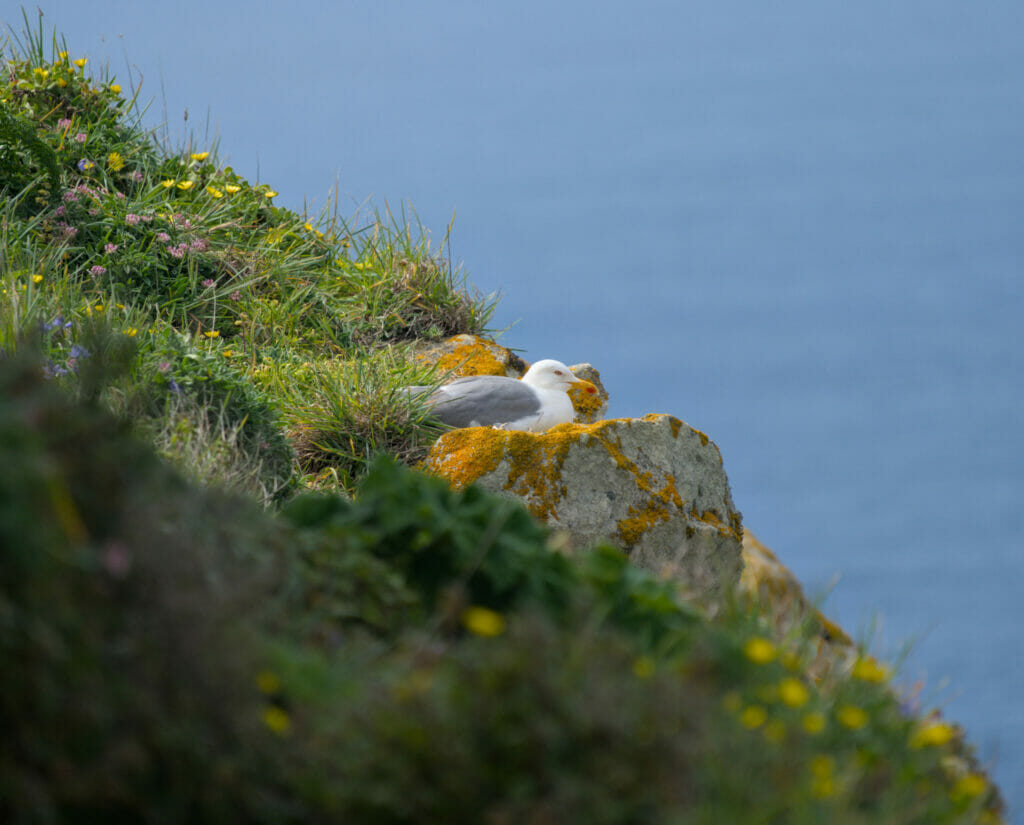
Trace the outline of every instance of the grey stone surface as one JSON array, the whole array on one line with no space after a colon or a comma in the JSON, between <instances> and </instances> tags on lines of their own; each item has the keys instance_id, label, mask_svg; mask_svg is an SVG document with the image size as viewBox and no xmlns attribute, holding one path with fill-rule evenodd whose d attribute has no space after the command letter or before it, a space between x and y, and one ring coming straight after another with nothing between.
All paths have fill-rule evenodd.
<instances>
[{"instance_id":1,"label":"grey stone surface","mask_svg":"<svg viewBox=\"0 0 1024 825\"><path fill-rule=\"evenodd\" d=\"M692 596L706 602L717 602L724 590L737 584L742 566L742 518L735 508L718 448L704 435L669 415L653 415L640 419L616 419L590 424L559 425L545 433L514 433L477 427L452 431L437 441L427 461L428 469L449 479L457 487L476 481L488 490L521 499L536 517L567 533L574 548L605 540L622 547L636 563L677 580Z\"/></svg>"}]
</instances>

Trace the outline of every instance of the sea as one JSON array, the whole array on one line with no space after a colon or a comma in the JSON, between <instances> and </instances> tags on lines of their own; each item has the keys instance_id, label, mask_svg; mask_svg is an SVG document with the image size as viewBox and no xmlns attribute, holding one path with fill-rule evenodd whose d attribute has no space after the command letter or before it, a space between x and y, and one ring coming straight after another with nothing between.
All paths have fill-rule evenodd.
<instances>
[{"instance_id":1,"label":"sea","mask_svg":"<svg viewBox=\"0 0 1024 825\"><path fill-rule=\"evenodd\" d=\"M501 293L492 326L526 358L593 363L611 394L610 416L671 413L708 434L719 445L743 523L782 558L831 616L876 654L900 664L897 682L965 729L1010 802L1010 821L1024 824L1024 434L1024 4L1017 0L782 0L521 1L505 5L467 0L278 3L185 0L160 10L128 0L56 1L44 5L44 25L65 34L70 50L152 102L143 119L175 146L218 149L241 174L273 184L282 206L355 215L379 207L416 217L482 294Z\"/></svg>"}]
</instances>

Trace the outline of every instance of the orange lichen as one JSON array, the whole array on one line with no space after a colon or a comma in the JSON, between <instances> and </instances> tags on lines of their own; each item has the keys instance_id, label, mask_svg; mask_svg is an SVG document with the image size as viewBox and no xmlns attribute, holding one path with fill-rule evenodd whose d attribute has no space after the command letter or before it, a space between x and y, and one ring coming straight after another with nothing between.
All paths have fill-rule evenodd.
<instances>
[{"instance_id":1,"label":"orange lichen","mask_svg":"<svg viewBox=\"0 0 1024 825\"><path fill-rule=\"evenodd\" d=\"M504 456L505 440L501 437L510 434L493 428L476 427L453 430L443 435L433 446L426 461L427 468L446 478L455 489L461 489L497 468Z\"/></svg>"},{"instance_id":2,"label":"orange lichen","mask_svg":"<svg viewBox=\"0 0 1024 825\"><path fill-rule=\"evenodd\" d=\"M593 383L584 380L577 384L572 385L567 392L572 402L575 412L582 417L586 418L598 412L603 404L603 400L597 388Z\"/></svg>"},{"instance_id":3,"label":"orange lichen","mask_svg":"<svg viewBox=\"0 0 1024 825\"><path fill-rule=\"evenodd\" d=\"M720 533L738 541L742 541L742 527L741 516L735 511L729 511L728 516L728 525L716 510L708 509L698 513L694 511L693 516L698 520L710 526Z\"/></svg>"},{"instance_id":4,"label":"orange lichen","mask_svg":"<svg viewBox=\"0 0 1024 825\"><path fill-rule=\"evenodd\" d=\"M668 473L664 474L665 486L655 491L648 485L652 477L648 472L643 474L644 478L634 472L639 487L649 493L650 497L641 508L630 507L627 517L617 522L618 534L628 548L638 543L645 533L657 524L668 520L674 512L680 512L683 505L675 485L675 479Z\"/></svg>"},{"instance_id":5,"label":"orange lichen","mask_svg":"<svg viewBox=\"0 0 1024 825\"><path fill-rule=\"evenodd\" d=\"M458 345L450 352L442 356L437 362L439 370L446 372L451 371L454 376L458 377L476 375L506 375L506 364L499 359L491 348L487 342L475 336L462 336L470 338L470 342Z\"/></svg>"},{"instance_id":6,"label":"orange lichen","mask_svg":"<svg viewBox=\"0 0 1024 825\"><path fill-rule=\"evenodd\" d=\"M509 459L509 471L505 488L523 498L530 512L537 518L545 521L557 515L556 505L567 493L561 478L561 470L569 449L579 438L576 425L566 424L557 426L541 434L518 432L509 433L506 454Z\"/></svg>"}]
</instances>

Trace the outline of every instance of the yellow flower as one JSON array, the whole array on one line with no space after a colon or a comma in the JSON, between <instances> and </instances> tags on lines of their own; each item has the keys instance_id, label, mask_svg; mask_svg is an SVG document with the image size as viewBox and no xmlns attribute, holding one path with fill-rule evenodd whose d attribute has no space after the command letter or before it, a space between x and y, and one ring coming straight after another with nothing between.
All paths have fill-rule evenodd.
<instances>
[{"instance_id":1,"label":"yellow flower","mask_svg":"<svg viewBox=\"0 0 1024 825\"><path fill-rule=\"evenodd\" d=\"M240 191L241 187L233 184L228 184L223 188L230 194L234 194Z\"/></svg>"},{"instance_id":2,"label":"yellow flower","mask_svg":"<svg viewBox=\"0 0 1024 825\"><path fill-rule=\"evenodd\" d=\"M856 730L866 726L868 719L868 714L862 708L851 705L842 705L836 711L836 717L840 724L852 730Z\"/></svg>"},{"instance_id":3,"label":"yellow flower","mask_svg":"<svg viewBox=\"0 0 1024 825\"><path fill-rule=\"evenodd\" d=\"M204 331L203 334L206 337L212 339L220 336L218 335L220 334L218 330L212 330L208 331Z\"/></svg>"},{"instance_id":4,"label":"yellow flower","mask_svg":"<svg viewBox=\"0 0 1024 825\"><path fill-rule=\"evenodd\" d=\"M307 222L304 225L304 229L305 229L310 232L311 232L315 229L314 228L311 223Z\"/></svg>"},{"instance_id":5,"label":"yellow flower","mask_svg":"<svg viewBox=\"0 0 1024 825\"><path fill-rule=\"evenodd\" d=\"M57 83L58 86L63 88L67 86L67 81L63 78L58 78Z\"/></svg>"},{"instance_id":6,"label":"yellow flower","mask_svg":"<svg viewBox=\"0 0 1024 825\"><path fill-rule=\"evenodd\" d=\"M233 353L234 352L230 349L226 349L222 353L224 357L232 357Z\"/></svg>"},{"instance_id":7,"label":"yellow flower","mask_svg":"<svg viewBox=\"0 0 1024 825\"><path fill-rule=\"evenodd\" d=\"M119 309L124 310L126 306L120 303L116 303L115 306Z\"/></svg>"},{"instance_id":8,"label":"yellow flower","mask_svg":"<svg viewBox=\"0 0 1024 825\"><path fill-rule=\"evenodd\" d=\"M825 755L819 755L812 759L809 766L812 776L811 792L815 797L826 798L835 794L836 790L836 785L834 777L835 762L832 757Z\"/></svg>"},{"instance_id":9,"label":"yellow flower","mask_svg":"<svg viewBox=\"0 0 1024 825\"><path fill-rule=\"evenodd\" d=\"M32 277L32 282L38 284L44 280L44 276L41 274L33 274Z\"/></svg>"},{"instance_id":10,"label":"yellow flower","mask_svg":"<svg viewBox=\"0 0 1024 825\"><path fill-rule=\"evenodd\" d=\"M879 683L886 681L889 677L888 669L880 665L871 657L858 659L852 670L852 676L866 682Z\"/></svg>"},{"instance_id":11,"label":"yellow flower","mask_svg":"<svg viewBox=\"0 0 1024 825\"><path fill-rule=\"evenodd\" d=\"M87 58L82 57L73 61L74 65L80 68L84 68L87 62Z\"/></svg>"},{"instance_id":12,"label":"yellow flower","mask_svg":"<svg viewBox=\"0 0 1024 825\"><path fill-rule=\"evenodd\" d=\"M265 708L263 714L263 720L265 724L270 730L279 735L285 735L289 733L291 726L291 720L289 714L281 708L272 705Z\"/></svg>"},{"instance_id":13,"label":"yellow flower","mask_svg":"<svg viewBox=\"0 0 1024 825\"><path fill-rule=\"evenodd\" d=\"M787 678L782 681L779 686L779 696L782 702L791 707L797 708L803 706L809 700L809 692L805 685L799 680L794 678Z\"/></svg>"},{"instance_id":14,"label":"yellow flower","mask_svg":"<svg viewBox=\"0 0 1024 825\"><path fill-rule=\"evenodd\" d=\"M119 171L125 166L125 162L122 156L116 150L108 155L108 166L114 171Z\"/></svg>"},{"instance_id":15,"label":"yellow flower","mask_svg":"<svg viewBox=\"0 0 1024 825\"><path fill-rule=\"evenodd\" d=\"M750 660L758 664L765 664L771 662L776 658L777 652L775 645L768 639L761 637L753 637L747 641L744 647L744 654Z\"/></svg>"},{"instance_id":16,"label":"yellow flower","mask_svg":"<svg viewBox=\"0 0 1024 825\"><path fill-rule=\"evenodd\" d=\"M63 61L67 60L68 55L68 51L59 51L58 56L59 60Z\"/></svg>"},{"instance_id":17,"label":"yellow flower","mask_svg":"<svg viewBox=\"0 0 1024 825\"><path fill-rule=\"evenodd\" d=\"M502 615L488 608L480 606L472 606L464 610L461 617L463 625L471 632L477 635L487 637L493 637L503 634L505 627L505 621Z\"/></svg>"},{"instance_id":18,"label":"yellow flower","mask_svg":"<svg viewBox=\"0 0 1024 825\"><path fill-rule=\"evenodd\" d=\"M767 719L767 712L764 707L757 705L752 705L744 709L740 716L740 721L743 726L749 729L755 729L764 724Z\"/></svg>"},{"instance_id":19,"label":"yellow flower","mask_svg":"<svg viewBox=\"0 0 1024 825\"><path fill-rule=\"evenodd\" d=\"M135 337L138 331L136 327L130 327L123 330L122 331L123 334L129 337Z\"/></svg>"},{"instance_id":20,"label":"yellow flower","mask_svg":"<svg viewBox=\"0 0 1024 825\"><path fill-rule=\"evenodd\" d=\"M93 307L94 311L95 311L99 313L104 311L104 305L102 304L97 304Z\"/></svg>"},{"instance_id":21,"label":"yellow flower","mask_svg":"<svg viewBox=\"0 0 1024 825\"><path fill-rule=\"evenodd\" d=\"M975 773L968 773L959 779L955 784L950 794L951 798L955 801L965 801L980 795L987 789L988 783L983 775Z\"/></svg>"},{"instance_id":22,"label":"yellow flower","mask_svg":"<svg viewBox=\"0 0 1024 825\"><path fill-rule=\"evenodd\" d=\"M190 156L191 160L196 161L202 161L206 159L209 155L208 151L204 152L198 153L192 153Z\"/></svg>"},{"instance_id":23,"label":"yellow flower","mask_svg":"<svg viewBox=\"0 0 1024 825\"><path fill-rule=\"evenodd\" d=\"M176 181L172 179L166 179L161 181L161 185L165 188L170 188L176 185Z\"/></svg>"},{"instance_id":24,"label":"yellow flower","mask_svg":"<svg viewBox=\"0 0 1024 825\"><path fill-rule=\"evenodd\" d=\"M222 191L212 186L207 186L206 190L208 194L217 199L221 198L224 196Z\"/></svg>"},{"instance_id":25,"label":"yellow flower","mask_svg":"<svg viewBox=\"0 0 1024 825\"><path fill-rule=\"evenodd\" d=\"M280 689L280 681L278 676L273 672L265 670L256 675L256 683L260 691L266 694L272 694L277 693Z\"/></svg>"},{"instance_id":26,"label":"yellow flower","mask_svg":"<svg viewBox=\"0 0 1024 825\"><path fill-rule=\"evenodd\" d=\"M916 749L931 746L940 746L946 744L954 738L956 733L955 729L952 725L942 722L928 722L915 730L910 739L910 747Z\"/></svg>"},{"instance_id":27,"label":"yellow flower","mask_svg":"<svg viewBox=\"0 0 1024 825\"><path fill-rule=\"evenodd\" d=\"M808 734L815 735L821 732L826 727L826 719L823 713L816 711L812 711L804 716L801 722L802 726Z\"/></svg>"},{"instance_id":28,"label":"yellow flower","mask_svg":"<svg viewBox=\"0 0 1024 825\"><path fill-rule=\"evenodd\" d=\"M48 77L49 71L38 67L32 70L34 74L38 80L44 80Z\"/></svg>"},{"instance_id":29,"label":"yellow flower","mask_svg":"<svg viewBox=\"0 0 1024 825\"><path fill-rule=\"evenodd\" d=\"M654 674L656 669L654 660L649 656L642 656L633 661L632 668L634 675L640 678L648 678Z\"/></svg>"},{"instance_id":30,"label":"yellow flower","mask_svg":"<svg viewBox=\"0 0 1024 825\"><path fill-rule=\"evenodd\" d=\"M118 84L110 84L109 89L116 94L120 94L122 87Z\"/></svg>"},{"instance_id":31,"label":"yellow flower","mask_svg":"<svg viewBox=\"0 0 1024 825\"><path fill-rule=\"evenodd\" d=\"M186 191L190 189L194 186L194 181L190 180L185 180L177 183L177 188Z\"/></svg>"},{"instance_id":32,"label":"yellow flower","mask_svg":"<svg viewBox=\"0 0 1024 825\"><path fill-rule=\"evenodd\" d=\"M273 190L267 190L264 194L268 199L272 198L278 195L279 193Z\"/></svg>"}]
</instances>

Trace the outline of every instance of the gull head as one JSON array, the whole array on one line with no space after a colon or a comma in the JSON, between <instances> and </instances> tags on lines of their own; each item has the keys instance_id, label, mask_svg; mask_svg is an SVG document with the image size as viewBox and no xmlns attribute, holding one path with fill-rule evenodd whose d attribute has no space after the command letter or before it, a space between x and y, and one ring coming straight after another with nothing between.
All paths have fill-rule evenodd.
<instances>
[{"instance_id":1,"label":"gull head","mask_svg":"<svg viewBox=\"0 0 1024 825\"><path fill-rule=\"evenodd\" d=\"M533 364L520 380L538 389L555 389L565 392L574 384L581 383L581 379L577 378L565 364L553 359L544 359Z\"/></svg>"}]
</instances>

